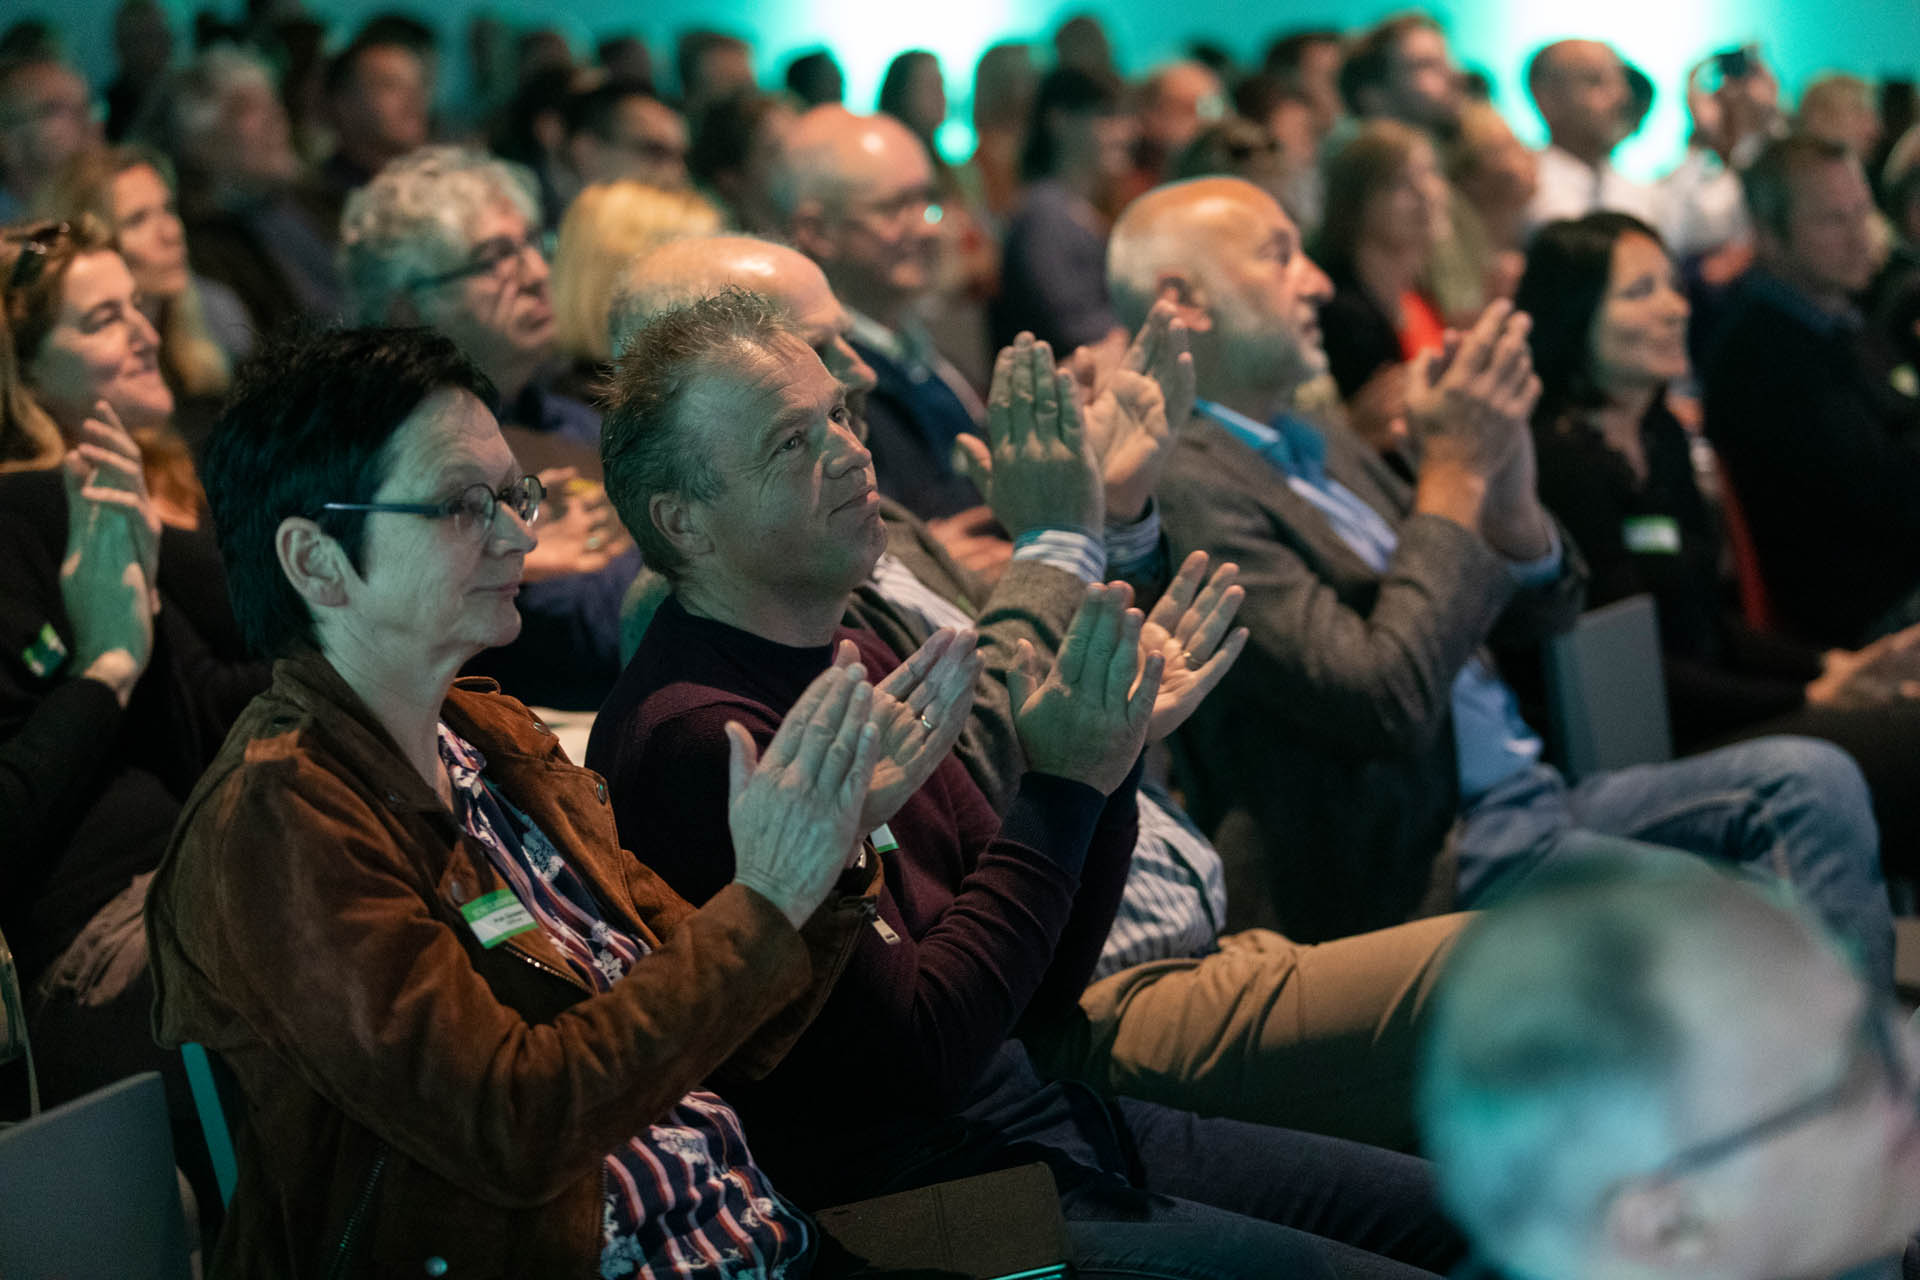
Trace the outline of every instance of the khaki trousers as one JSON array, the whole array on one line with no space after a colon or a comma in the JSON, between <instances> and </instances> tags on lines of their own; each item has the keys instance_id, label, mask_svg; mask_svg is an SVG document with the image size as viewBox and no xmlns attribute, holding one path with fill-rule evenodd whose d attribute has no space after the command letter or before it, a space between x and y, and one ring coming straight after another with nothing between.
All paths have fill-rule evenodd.
<instances>
[{"instance_id":1,"label":"khaki trousers","mask_svg":"<svg viewBox=\"0 0 1920 1280\"><path fill-rule=\"evenodd\" d=\"M1104 1093L1128 1096L1198 1112L1335 1136L1401 1150L1415 1146L1413 1099L1416 1047L1445 957L1470 916L1456 913L1318 945L1297 944L1270 930L1251 930L1223 937L1212 956L1142 964L1092 984L1080 1000L1080 1017L1028 1038L1040 1068L1058 1077L1082 1080Z\"/></svg>"}]
</instances>

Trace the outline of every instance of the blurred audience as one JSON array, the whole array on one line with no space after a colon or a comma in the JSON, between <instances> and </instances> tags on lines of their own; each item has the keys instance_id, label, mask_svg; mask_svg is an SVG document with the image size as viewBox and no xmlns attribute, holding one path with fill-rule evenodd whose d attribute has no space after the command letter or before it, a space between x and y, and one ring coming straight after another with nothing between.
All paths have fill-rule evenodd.
<instances>
[{"instance_id":1,"label":"blurred audience","mask_svg":"<svg viewBox=\"0 0 1920 1280\"><path fill-rule=\"evenodd\" d=\"M586 186L569 208L559 230L552 265L551 285L557 354L572 362L577 387L591 393L576 397L590 403L599 399L605 374L614 356L607 337L611 299L625 266L671 240L716 235L722 228L722 214L712 203L692 191L660 189L632 180Z\"/></svg>"},{"instance_id":2,"label":"blurred audience","mask_svg":"<svg viewBox=\"0 0 1920 1280\"><path fill-rule=\"evenodd\" d=\"M1082 12L1066 18L1055 30L1052 40L1056 66L1095 75L1118 75L1118 67L1110 37L1102 21L1094 13Z\"/></svg>"},{"instance_id":3,"label":"blurred audience","mask_svg":"<svg viewBox=\"0 0 1920 1280\"><path fill-rule=\"evenodd\" d=\"M341 314L344 301L333 257L338 229L328 221L329 201L309 185L292 141L288 119L266 62L233 46L218 46L201 54L169 82L162 123L163 145L179 167L181 211L194 270L231 288L246 308L254 331L264 333L302 318L330 319Z\"/></svg>"},{"instance_id":4,"label":"blurred audience","mask_svg":"<svg viewBox=\"0 0 1920 1280\"><path fill-rule=\"evenodd\" d=\"M688 127L680 114L656 97L646 83L613 81L571 96L565 108L565 152L575 180L581 186L630 180L665 190L687 186Z\"/></svg>"},{"instance_id":5,"label":"blurred audience","mask_svg":"<svg viewBox=\"0 0 1920 1280\"><path fill-rule=\"evenodd\" d=\"M840 104L844 99L845 89L844 72L830 50L816 49L796 56L789 62L784 75L785 87L804 109L819 105Z\"/></svg>"},{"instance_id":6,"label":"blurred audience","mask_svg":"<svg viewBox=\"0 0 1920 1280\"><path fill-rule=\"evenodd\" d=\"M1874 101L1872 87L1862 77L1846 74L1830 74L1815 79L1803 89L1793 123L1796 132L1843 146L1864 163L1876 153L1881 139L1880 114Z\"/></svg>"},{"instance_id":7,"label":"blurred audience","mask_svg":"<svg viewBox=\"0 0 1920 1280\"><path fill-rule=\"evenodd\" d=\"M123 0L114 15L113 36L116 64L114 75L102 94L106 110L105 136L116 143L125 139L148 110L164 81L173 57L174 41L168 15L157 0Z\"/></svg>"},{"instance_id":8,"label":"blurred audience","mask_svg":"<svg viewBox=\"0 0 1920 1280\"><path fill-rule=\"evenodd\" d=\"M387 163L423 145L428 141L433 87L427 63L402 36L376 28L364 32L329 61L325 81L327 117L335 136L335 149L319 172L330 195L342 206L349 194L369 181Z\"/></svg>"},{"instance_id":9,"label":"blurred audience","mask_svg":"<svg viewBox=\"0 0 1920 1280\"><path fill-rule=\"evenodd\" d=\"M1473 102L1462 106L1459 135L1445 154L1446 176L1475 219L1457 217L1456 229L1469 243L1469 256L1480 256L1483 262L1488 298L1510 298L1520 274L1529 222L1528 211L1538 185L1538 158L1518 139L1502 115L1489 104Z\"/></svg>"},{"instance_id":10,"label":"blurred audience","mask_svg":"<svg viewBox=\"0 0 1920 1280\"><path fill-rule=\"evenodd\" d=\"M1874 277L1871 195L1858 158L1838 143L1795 135L1769 144L1741 175L1755 230L1758 268L1744 281L1704 375L1706 427L1751 531L1772 612L1782 628L1813 644L1849 649L1920 618L1920 502L1920 457L1910 436L1920 423L1920 404L1870 375L1856 300Z\"/></svg>"},{"instance_id":11,"label":"blurred audience","mask_svg":"<svg viewBox=\"0 0 1920 1280\"><path fill-rule=\"evenodd\" d=\"M1037 89L1020 163L1026 191L1004 234L1000 293L990 311L991 343L996 349L1010 344L1018 333L1027 330L1062 353L1120 336L1105 287L1105 246L1112 208L1124 191L1137 132L1135 118L1127 111L1124 85L1118 78L1063 66L1044 76Z\"/></svg>"},{"instance_id":12,"label":"blurred audience","mask_svg":"<svg viewBox=\"0 0 1920 1280\"><path fill-rule=\"evenodd\" d=\"M710 106L695 123L687 164L692 181L724 208L730 226L763 235L774 233L783 225L774 190L787 134L798 116L784 97L750 90L737 93Z\"/></svg>"},{"instance_id":13,"label":"blurred audience","mask_svg":"<svg viewBox=\"0 0 1920 1280\"><path fill-rule=\"evenodd\" d=\"M976 200L1000 226L1014 212L1022 183L1020 159L1039 79L1030 47L1021 43L1002 43L990 47L982 53L975 69L971 105L976 147L966 169Z\"/></svg>"},{"instance_id":14,"label":"blurred audience","mask_svg":"<svg viewBox=\"0 0 1920 1280\"><path fill-rule=\"evenodd\" d=\"M532 187L523 174L482 153L433 146L390 165L349 201L341 230L343 266L355 319L362 324L423 324L449 337L486 375L497 397L493 410L522 464L539 473L554 496L553 519L528 557L519 606L525 622L513 644L481 654L473 670L497 677L529 703L565 709L596 708L618 672L618 606L639 562L595 480L600 414L582 402L553 392L545 381L555 357L555 320Z\"/></svg>"},{"instance_id":15,"label":"blurred audience","mask_svg":"<svg viewBox=\"0 0 1920 1280\"><path fill-rule=\"evenodd\" d=\"M1443 230L1448 190L1427 136L1390 119L1367 121L1333 154L1327 165L1326 218L1312 253L1333 283L1333 295L1319 309L1319 330L1327 365L1349 409L1351 425L1376 451L1386 452L1405 442L1406 363L1443 347L1447 329L1432 299L1422 291L1432 249Z\"/></svg>"},{"instance_id":16,"label":"blurred audience","mask_svg":"<svg viewBox=\"0 0 1920 1280\"><path fill-rule=\"evenodd\" d=\"M1298 95L1311 107L1313 129L1317 139L1324 140L1333 130L1346 111L1339 84L1341 67L1345 56L1345 39L1338 30L1329 28L1311 28L1289 33L1274 40L1268 47L1262 61L1263 72L1279 81L1283 87Z\"/></svg>"},{"instance_id":17,"label":"blurred audience","mask_svg":"<svg viewBox=\"0 0 1920 1280\"><path fill-rule=\"evenodd\" d=\"M0 224L16 221L35 212L59 171L73 156L98 142L100 135L86 83L74 70L50 55L0 60Z\"/></svg>"},{"instance_id":18,"label":"blurred audience","mask_svg":"<svg viewBox=\"0 0 1920 1280\"><path fill-rule=\"evenodd\" d=\"M675 45L676 79L680 97L678 105L687 118L696 119L713 103L756 85L752 48L746 40L736 35L711 29L699 28L682 33Z\"/></svg>"},{"instance_id":19,"label":"blurred audience","mask_svg":"<svg viewBox=\"0 0 1920 1280\"><path fill-rule=\"evenodd\" d=\"M1226 90L1218 73L1199 61L1185 60L1164 65L1150 73L1140 85L1137 104L1138 136L1134 149L1135 170L1126 199L1169 178L1175 160L1204 128L1221 119L1227 109Z\"/></svg>"},{"instance_id":20,"label":"blurred audience","mask_svg":"<svg viewBox=\"0 0 1920 1280\"><path fill-rule=\"evenodd\" d=\"M1593 40L1564 40L1543 47L1529 60L1526 76L1528 91L1548 131L1548 146L1539 153L1538 188L1529 211L1535 226L1600 210L1627 212L1649 223L1659 217L1653 188L1626 178L1613 167L1610 156L1627 134L1629 91L1624 65L1612 46Z\"/></svg>"}]
</instances>

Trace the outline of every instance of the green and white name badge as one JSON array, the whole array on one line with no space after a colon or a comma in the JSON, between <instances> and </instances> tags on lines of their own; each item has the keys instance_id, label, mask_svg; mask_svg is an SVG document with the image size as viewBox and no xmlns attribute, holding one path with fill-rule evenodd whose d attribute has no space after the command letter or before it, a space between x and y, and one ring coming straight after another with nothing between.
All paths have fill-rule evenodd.
<instances>
[{"instance_id":1,"label":"green and white name badge","mask_svg":"<svg viewBox=\"0 0 1920 1280\"><path fill-rule=\"evenodd\" d=\"M534 929L537 921L511 890L503 888L481 896L459 907L476 938L489 950L512 937Z\"/></svg>"},{"instance_id":2,"label":"green and white name badge","mask_svg":"<svg viewBox=\"0 0 1920 1280\"><path fill-rule=\"evenodd\" d=\"M1674 517L1657 515L1627 517L1622 524L1623 542L1628 551L1640 554L1679 554L1682 544L1680 527Z\"/></svg>"}]
</instances>

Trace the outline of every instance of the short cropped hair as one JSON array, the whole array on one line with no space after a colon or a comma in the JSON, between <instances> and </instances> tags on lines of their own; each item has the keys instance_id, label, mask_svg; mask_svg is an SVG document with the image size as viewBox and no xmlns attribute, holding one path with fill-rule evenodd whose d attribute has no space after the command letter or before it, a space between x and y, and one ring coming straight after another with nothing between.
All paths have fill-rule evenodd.
<instances>
[{"instance_id":1,"label":"short cropped hair","mask_svg":"<svg viewBox=\"0 0 1920 1280\"><path fill-rule=\"evenodd\" d=\"M653 496L669 492L691 501L711 501L721 493L724 484L706 449L690 436L691 424L684 421L684 403L692 387L724 361L757 358L784 339L803 341L784 308L762 295L730 286L691 303L658 313L631 336L616 364L602 428L601 451L607 492L620 518L637 542L644 562L673 581L684 566L681 555L655 526L649 508Z\"/></svg>"},{"instance_id":2,"label":"short cropped hair","mask_svg":"<svg viewBox=\"0 0 1920 1280\"><path fill-rule=\"evenodd\" d=\"M523 168L480 151L452 146L427 146L389 163L368 183L349 196L342 214L340 260L351 317L364 324L389 322L394 301L413 281L460 267L472 246L475 226L486 209L503 203L516 209L533 228L541 222L534 180Z\"/></svg>"},{"instance_id":3,"label":"short cropped hair","mask_svg":"<svg viewBox=\"0 0 1920 1280\"><path fill-rule=\"evenodd\" d=\"M318 636L310 610L280 568L275 544L278 527L287 517L310 517L340 543L356 570L364 573L364 514L321 510L326 502L367 503L383 484L391 463L391 443L398 428L431 394L446 388L464 389L488 404L496 397L491 383L450 340L430 330L369 328L296 335L270 347L242 368L237 386L208 439L201 466L236 619L249 648L264 658L318 649Z\"/></svg>"},{"instance_id":4,"label":"short cropped hair","mask_svg":"<svg viewBox=\"0 0 1920 1280\"><path fill-rule=\"evenodd\" d=\"M1655 1170L1673 1151L1690 1056L1690 1033L1672 993L1673 974L1695 970L1760 935L1787 931L1826 945L1821 927L1777 890L1679 853L1651 853L1580 858L1536 875L1508 901L1471 924L1454 950L1422 1044L1418 1107L1425 1149L1435 1163L1443 1201L1478 1251L1508 1274L1561 1275L1589 1247L1614 1187Z\"/></svg>"},{"instance_id":5,"label":"short cropped hair","mask_svg":"<svg viewBox=\"0 0 1920 1280\"><path fill-rule=\"evenodd\" d=\"M1793 187L1808 174L1828 164L1852 161L1852 153L1842 144L1804 134L1794 134L1769 142L1740 176L1749 212L1755 225L1784 241L1788 237L1793 209Z\"/></svg>"},{"instance_id":6,"label":"short cropped hair","mask_svg":"<svg viewBox=\"0 0 1920 1280\"><path fill-rule=\"evenodd\" d=\"M616 79L570 95L564 104L563 117L566 135L570 138L589 133L603 141L612 141L615 136L615 126L621 104L634 97L660 102L651 84L637 79Z\"/></svg>"},{"instance_id":7,"label":"short cropped hair","mask_svg":"<svg viewBox=\"0 0 1920 1280\"><path fill-rule=\"evenodd\" d=\"M1338 76L1339 90L1348 110L1357 115L1361 113L1359 97L1364 89L1384 87L1391 77L1394 59L1404 38L1415 30L1442 31L1440 24L1425 13L1405 12L1385 19L1359 36L1349 48Z\"/></svg>"}]
</instances>

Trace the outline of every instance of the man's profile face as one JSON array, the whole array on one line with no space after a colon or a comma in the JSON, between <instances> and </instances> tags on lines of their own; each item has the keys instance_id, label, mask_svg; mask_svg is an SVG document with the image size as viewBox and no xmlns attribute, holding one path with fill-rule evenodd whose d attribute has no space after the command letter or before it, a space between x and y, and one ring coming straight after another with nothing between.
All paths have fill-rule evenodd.
<instances>
[{"instance_id":1,"label":"man's profile face","mask_svg":"<svg viewBox=\"0 0 1920 1280\"><path fill-rule=\"evenodd\" d=\"M549 267L539 247L532 242L532 229L520 210L504 199L484 207L470 230L466 256L471 261L489 260L489 268L420 292L420 301L426 321L452 339L472 360L489 372L532 367L550 351L555 325L549 289Z\"/></svg>"},{"instance_id":2,"label":"man's profile face","mask_svg":"<svg viewBox=\"0 0 1920 1280\"><path fill-rule=\"evenodd\" d=\"M1709 1220L1716 1273L1751 1276L1830 1276L1875 1258L1896 1255L1920 1223L1920 1111L1913 1096L1920 1046L1898 1010L1882 1007L1836 956L1805 938L1798 947L1779 937L1753 939L1741 971L1702 978L1700 966L1668 962L1676 1015L1688 1032L1688 1059L1678 1097L1677 1140L1683 1145L1714 1140L1832 1089L1839 1100L1832 1109L1765 1138L1686 1178L1688 1192ZM1867 1017L1882 1017L1896 1057L1894 1080L1869 1034Z\"/></svg>"},{"instance_id":3,"label":"man's profile face","mask_svg":"<svg viewBox=\"0 0 1920 1280\"><path fill-rule=\"evenodd\" d=\"M336 106L341 132L353 134L364 150L395 158L426 143L431 92L425 63L410 49L397 45L375 45L360 52L347 93Z\"/></svg>"},{"instance_id":4,"label":"man's profile face","mask_svg":"<svg viewBox=\"0 0 1920 1280\"><path fill-rule=\"evenodd\" d=\"M1849 293L1860 292L1870 283L1874 268L1870 226L1873 209L1872 195L1858 161L1847 159L1818 164L1791 178L1791 196L1786 253L1790 270L1808 285L1819 290Z\"/></svg>"},{"instance_id":5,"label":"man's profile face","mask_svg":"<svg viewBox=\"0 0 1920 1280\"><path fill-rule=\"evenodd\" d=\"M785 337L769 347L734 356L702 378L681 408L681 429L708 451L722 485L713 501L696 504L713 551L697 571L711 579L723 579L758 596L800 591L812 596L850 591L868 576L886 543L872 458L856 434L843 387L809 347Z\"/></svg>"},{"instance_id":6,"label":"man's profile face","mask_svg":"<svg viewBox=\"0 0 1920 1280\"><path fill-rule=\"evenodd\" d=\"M1304 252L1296 226L1271 196L1249 185L1209 199L1219 202L1211 209L1205 241L1209 254L1203 279L1207 307L1223 360L1241 380L1291 388L1325 371L1326 359L1321 343L1318 309L1332 294L1331 282Z\"/></svg>"},{"instance_id":7,"label":"man's profile face","mask_svg":"<svg viewBox=\"0 0 1920 1280\"><path fill-rule=\"evenodd\" d=\"M1387 88L1391 97L1390 114L1403 122L1423 129L1445 131L1457 124L1460 108L1459 75L1445 35L1432 29L1416 27L1405 32L1395 46Z\"/></svg>"},{"instance_id":8,"label":"man's profile face","mask_svg":"<svg viewBox=\"0 0 1920 1280\"><path fill-rule=\"evenodd\" d=\"M591 137L583 177L589 182L606 182L627 179L670 190L683 189L687 184L686 158L689 144L687 125L678 113L657 99L636 95L621 100L612 116L610 138Z\"/></svg>"},{"instance_id":9,"label":"man's profile face","mask_svg":"<svg viewBox=\"0 0 1920 1280\"><path fill-rule=\"evenodd\" d=\"M857 160L846 174L838 208L826 211L826 234L831 243L831 269L864 296L885 296L904 301L921 296L934 286L940 233L934 212L937 194L931 163L922 144L903 128L873 128L859 139Z\"/></svg>"}]
</instances>

